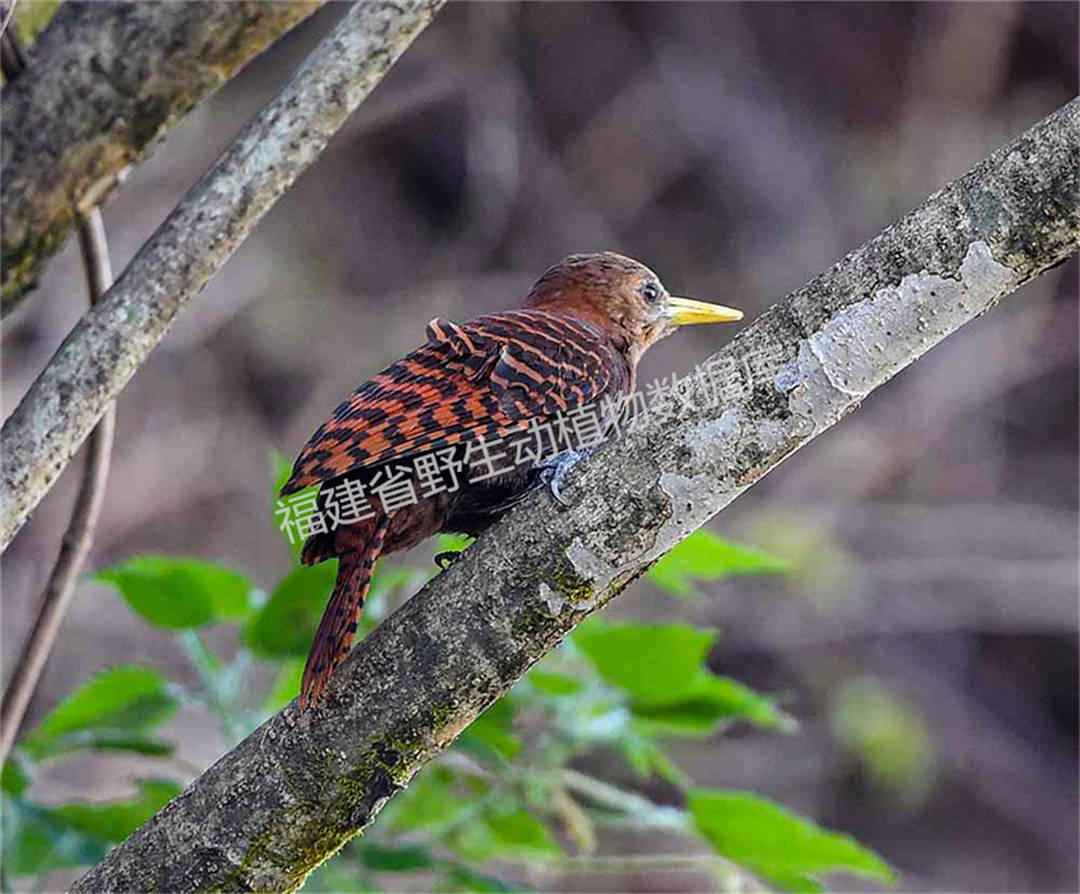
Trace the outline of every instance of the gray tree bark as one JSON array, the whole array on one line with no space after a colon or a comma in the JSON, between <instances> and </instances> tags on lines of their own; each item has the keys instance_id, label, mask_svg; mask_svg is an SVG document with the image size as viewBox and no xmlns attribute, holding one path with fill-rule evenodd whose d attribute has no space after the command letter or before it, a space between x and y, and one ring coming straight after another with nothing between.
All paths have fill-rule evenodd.
<instances>
[{"instance_id":1,"label":"gray tree bark","mask_svg":"<svg viewBox=\"0 0 1080 894\"><path fill-rule=\"evenodd\" d=\"M391 796L588 614L608 602L651 564L789 455L856 407L864 397L956 329L990 309L1005 295L1075 253L1080 225L1080 100L1074 100L765 313L704 365L702 379L714 383L714 401L703 388L674 403L669 417L603 448L575 469L565 492L572 506L562 509L543 491L534 493L363 641L343 663L319 709L303 714L289 706L221 759L75 885L73 891L289 890L373 819Z\"/></svg>"},{"instance_id":2,"label":"gray tree bark","mask_svg":"<svg viewBox=\"0 0 1080 894\"><path fill-rule=\"evenodd\" d=\"M2 428L3 454L0 470L0 547L4 549L95 425L181 311L234 252L273 203L320 154L332 136L430 20L445 0L366 0L355 5L296 72L285 87L249 124L140 250L101 302L88 311L74 328Z\"/></svg>"},{"instance_id":3,"label":"gray tree bark","mask_svg":"<svg viewBox=\"0 0 1080 894\"><path fill-rule=\"evenodd\" d=\"M6 317L34 286L48 259L62 247L73 225L77 208L86 211L101 203L131 165L140 160L171 125L281 35L319 8L324 0L299 2L63 3L28 56L26 70L2 91L1 263L0 312Z\"/></svg>"}]
</instances>

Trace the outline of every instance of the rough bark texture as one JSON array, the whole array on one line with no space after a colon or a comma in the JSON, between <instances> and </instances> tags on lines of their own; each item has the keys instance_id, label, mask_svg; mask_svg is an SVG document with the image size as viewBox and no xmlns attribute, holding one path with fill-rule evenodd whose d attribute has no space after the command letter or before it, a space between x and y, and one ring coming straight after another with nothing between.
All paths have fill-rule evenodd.
<instances>
[{"instance_id":1,"label":"rough bark texture","mask_svg":"<svg viewBox=\"0 0 1080 894\"><path fill-rule=\"evenodd\" d=\"M175 317L237 248L266 211L320 153L351 112L374 87L438 9L444 0L370 0L356 4L292 77L281 93L259 113L144 245L101 302L84 315L2 428L3 456L0 489L3 511L0 545L5 547L49 488L100 417L168 329Z\"/></svg>"},{"instance_id":2,"label":"rough bark texture","mask_svg":"<svg viewBox=\"0 0 1080 894\"><path fill-rule=\"evenodd\" d=\"M74 223L76 207L86 210L100 203L132 164L140 160L173 123L287 30L318 9L324 0L300 2L63 3L29 54L25 73L2 91L2 281L0 311L5 317L34 286L47 260L62 247Z\"/></svg>"},{"instance_id":3,"label":"rough bark texture","mask_svg":"<svg viewBox=\"0 0 1080 894\"><path fill-rule=\"evenodd\" d=\"M291 705L225 756L74 886L75 891L287 890L372 820L388 799L584 617L610 600L647 567L791 453L854 408L867 394L952 332L1040 273L1066 259L1077 247L1080 156L1080 102L1075 100L774 307L706 363L720 394L714 406L682 407L668 419L602 449L570 474L569 509L557 506L546 492L536 492L360 644L339 670L320 709L298 716Z\"/></svg>"}]
</instances>

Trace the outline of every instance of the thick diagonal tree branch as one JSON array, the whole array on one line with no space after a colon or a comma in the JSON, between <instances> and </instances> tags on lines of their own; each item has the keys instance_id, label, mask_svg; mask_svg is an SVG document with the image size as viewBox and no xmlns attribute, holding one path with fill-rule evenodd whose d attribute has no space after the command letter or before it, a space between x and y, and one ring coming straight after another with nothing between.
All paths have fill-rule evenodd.
<instances>
[{"instance_id":1,"label":"thick diagonal tree branch","mask_svg":"<svg viewBox=\"0 0 1080 894\"><path fill-rule=\"evenodd\" d=\"M28 56L26 73L2 90L2 183L0 187L2 266L0 310L5 317L31 289L49 258L62 247L79 211L98 206L132 164L140 160L168 128L282 34L318 9L323 0L296 2L200 2L136 3L69 2L62 4Z\"/></svg>"},{"instance_id":2,"label":"thick diagonal tree branch","mask_svg":"<svg viewBox=\"0 0 1080 894\"><path fill-rule=\"evenodd\" d=\"M0 493L2 512L0 546L5 548L100 418L183 309L232 254L273 203L318 156L341 125L431 19L444 0L365 0L356 4L294 74L281 92L252 121L149 239L103 299L82 317L4 425Z\"/></svg>"},{"instance_id":3,"label":"thick diagonal tree branch","mask_svg":"<svg viewBox=\"0 0 1080 894\"><path fill-rule=\"evenodd\" d=\"M1052 115L766 313L705 364L720 395L600 450L570 477L569 510L556 505L545 491L533 494L362 642L341 667L320 709L302 715L289 707L233 749L74 886L75 891L288 890L300 884L308 872L372 820L390 797L590 612L607 603L662 555L786 457L855 408L864 397L945 337L996 304L999 299L1075 252L1080 224L1080 99Z\"/></svg>"}]
</instances>

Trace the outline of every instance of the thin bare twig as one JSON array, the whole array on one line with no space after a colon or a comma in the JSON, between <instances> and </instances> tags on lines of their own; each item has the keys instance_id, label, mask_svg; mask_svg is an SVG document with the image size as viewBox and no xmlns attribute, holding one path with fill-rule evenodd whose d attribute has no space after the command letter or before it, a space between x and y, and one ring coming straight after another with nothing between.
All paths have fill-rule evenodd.
<instances>
[{"instance_id":1,"label":"thin bare twig","mask_svg":"<svg viewBox=\"0 0 1080 894\"><path fill-rule=\"evenodd\" d=\"M3 22L0 22L0 34L8 32L8 27L15 16L15 8L18 4L18 0L11 0L11 3L0 3L0 8L3 12Z\"/></svg>"},{"instance_id":2,"label":"thin bare twig","mask_svg":"<svg viewBox=\"0 0 1080 894\"><path fill-rule=\"evenodd\" d=\"M103 501L108 476L115 426L115 403L105 412L89 438L83 477L57 560L41 600L33 628L25 643L6 691L0 713L0 765L8 757L55 640L90 550ZM96 303L112 284L113 277L104 226L100 210L96 207L78 217L78 234L86 274L90 304Z\"/></svg>"},{"instance_id":3,"label":"thin bare twig","mask_svg":"<svg viewBox=\"0 0 1080 894\"><path fill-rule=\"evenodd\" d=\"M13 19L18 0L10 0L10 3L6 2L0 3L0 13L4 17L0 23L0 35L6 34L9 26Z\"/></svg>"},{"instance_id":4,"label":"thin bare twig","mask_svg":"<svg viewBox=\"0 0 1080 894\"><path fill-rule=\"evenodd\" d=\"M0 5L0 14L3 18L0 22L0 67L6 84L10 84L26 67L25 55L20 44L15 29L8 29L13 19L15 10L18 0L1 0Z\"/></svg>"}]
</instances>

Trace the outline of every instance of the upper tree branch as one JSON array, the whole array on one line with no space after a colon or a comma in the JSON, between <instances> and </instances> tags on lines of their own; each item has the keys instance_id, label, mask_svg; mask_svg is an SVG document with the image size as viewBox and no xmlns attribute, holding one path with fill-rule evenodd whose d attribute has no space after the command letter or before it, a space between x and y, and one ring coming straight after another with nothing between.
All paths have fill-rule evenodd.
<instances>
[{"instance_id":1,"label":"upper tree branch","mask_svg":"<svg viewBox=\"0 0 1080 894\"><path fill-rule=\"evenodd\" d=\"M0 492L3 509L0 546L6 546L93 427L179 313L230 256L273 203L320 154L328 141L427 23L445 0L366 0L356 4L295 73L282 91L249 124L140 250L104 298L79 321L2 428L3 452ZM29 68L18 82L33 77Z\"/></svg>"},{"instance_id":2,"label":"upper tree branch","mask_svg":"<svg viewBox=\"0 0 1080 894\"><path fill-rule=\"evenodd\" d=\"M4 88L2 98L2 282L0 310L5 317L33 286L48 259L62 247L75 220L76 209L88 210L100 203L130 165L138 161L173 123L277 38L317 9L324 0L302 2L63 3L28 56L26 74Z\"/></svg>"},{"instance_id":3,"label":"upper tree branch","mask_svg":"<svg viewBox=\"0 0 1080 894\"><path fill-rule=\"evenodd\" d=\"M568 510L555 505L546 492L536 492L362 642L341 666L319 710L297 716L289 707L227 754L73 887L75 891L287 890L299 885L308 872L372 820L390 796L589 613L611 599L649 565L787 456L858 405L866 395L938 342L1030 279L1067 258L1077 247L1080 156L1080 100L1073 101L767 312L708 362L717 374L721 399L717 407L694 409L602 449L571 476Z\"/></svg>"}]
</instances>

